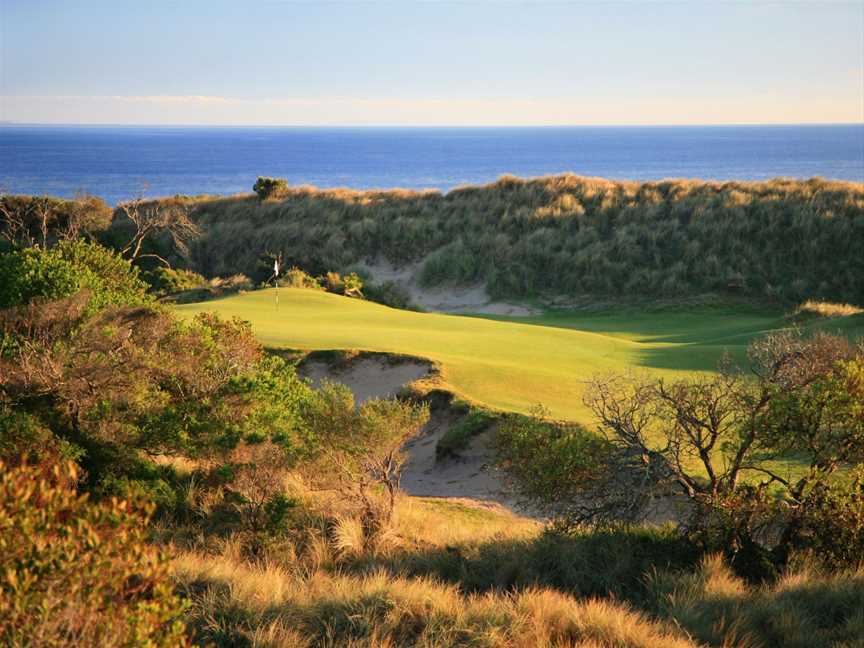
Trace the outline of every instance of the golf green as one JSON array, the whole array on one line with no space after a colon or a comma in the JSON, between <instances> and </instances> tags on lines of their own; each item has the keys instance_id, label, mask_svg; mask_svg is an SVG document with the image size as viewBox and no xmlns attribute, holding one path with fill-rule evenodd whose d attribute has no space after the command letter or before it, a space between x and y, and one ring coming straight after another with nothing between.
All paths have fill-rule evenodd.
<instances>
[{"instance_id":1,"label":"golf green","mask_svg":"<svg viewBox=\"0 0 864 648\"><path fill-rule=\"evenodd\" d=\"M541 403L554 417L588 423L589 419L581 398L584 381L598 373L627 370L646 371L670 377L714 369L724 352L742 360L749 340L785 324L781 312L738 309L650 313L618 312L603 314L553 312L539 317L496 319L397 310L367 301L352 299L314 290L282 288L277 308L273 289L259 290L213 301L176 306L185 317L205 310L248 320L265 347L312 350L351 349L408 354L433 360L441 366L443 387L467 399L498 409L524 412ZM857 330L862 323L856 318L853 327Z\"/></svg>"}]
</instances>

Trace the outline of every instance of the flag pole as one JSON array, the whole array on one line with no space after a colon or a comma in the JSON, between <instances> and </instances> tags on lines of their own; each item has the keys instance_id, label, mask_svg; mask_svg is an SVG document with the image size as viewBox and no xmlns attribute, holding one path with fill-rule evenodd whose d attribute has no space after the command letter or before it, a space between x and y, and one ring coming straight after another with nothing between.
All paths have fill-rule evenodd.
<instances>
[{"instance_id":1,"label":"flag pole","mask_svg":"<svg viewBox=\"0 0 864 648\"><path fill-rule=\"evenodd\" d=\"M277 258L274 262L274 274L275 296L275 308L278 309L279 299L278 286L279 266L279 262Z\"/></svg>"}]
</instances>

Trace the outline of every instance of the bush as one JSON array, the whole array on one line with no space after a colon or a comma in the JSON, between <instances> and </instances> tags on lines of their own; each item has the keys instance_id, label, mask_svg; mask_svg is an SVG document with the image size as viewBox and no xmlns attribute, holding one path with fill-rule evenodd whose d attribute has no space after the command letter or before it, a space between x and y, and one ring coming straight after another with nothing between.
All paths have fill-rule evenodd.
<instances>
[{"instance_id":1,"label":"bush","mask_svg":"<svg viewBox=\"0 0 864 648\"><path fill-rule=\"evenodd\" d=\"M0 361L0 408L33 418L33 425L48 428L57 436L86 450L81 462L88 472L86 486L96 492L117 494L150 489L149 482L161 489L161 478L149 458L162 453L218 461L250 436L269 439L280 446L288 462L302 452L306 437L299 418L299 405L307 396L310 388L296 376L294 368L278 357L265 355L247 323L237 320L225 321L211 315L201 315L190 322L178 321L164 310L152 308L107 309L91 317L81 313L80 293L72 298L13 310L0 319L0 334L26 343L8 345Z\"/></svg>"},{"instance_id":2,"label":"bush","mask_svg":"<svg viewBox=\"0 0 864 648\"><path fill-rule=\"evenodd\" d=\"M101 199L90 196L81 196L71 200L45 196L0 195L0 240L11 248L40 245L44 248L62 240L72 240L82 236L90 237L107 229L111 222L113 213L110 207Z\"/></svg>"},{"instance_id":3,"label":"bush","mask_svg":"<svg viewBox=\"0 0 864 648\"><path fill-rule=\"evenodd\" d=\"M93 312L109 306L146 304L151 300L146 294L147 284L141 280L136 269L115 253L96 244L78 240L62 242L53 249L30 248L0 255L0 309L27 304L36 299L54 300L68 297L84 289L90 292L88 311Z\"/></svg>"},{"instance_id":4,"label":"bush","mask_svg":"<svg viewBox=\"0 0 864 648\"><path fill-rule=\"evenodd\" d=\"M42 646L142 646L163 647L188 645L180 617L186 606L173 592L166 557L145 542L145 525L128 503L115 500L98 504L88 503L86 496L78 496L68 483L76 474L74 464L58 464L50 480L34 467L24 466L8 469L0 463L0 643L9 647Z\"/></svg>"},{"instance_id":5,"label":"bush","mask_svg":"<svg viewBox=\"0 0 864 648\"><path fill-rule=\"evenodd\" d=\"M346 296L363 298L363 282L359 275L353 272L349 273L345 275L341 275L337 272L330 271L318 279L319 284L321 285L329 292Z\"/></svg>"},{"instance_id":6,"label":"bush","mask_svg":"<svg viewBox=\"0 0 864 648\"><path fill-rule=\"evenodd\" d=\"M271 198L277 198L287 193L289 185L286 179L266 177L258 177L252 189L257 195L260 200L265 200Z\"/></svg>"},{"instance_id":7,"label":"bush","mask_svg":"<svg viewBox=\"0 0 864 648\"><path fill-rule=\"evenodd\" d=\"M464 417L449 428L436 444L436 458L440 459L456 456L469 445L473 437L485 431L496 420L496 416L490 412L483 410L472 410Z\"/></svg>"},{"instance_id":8,"label":"bush","mask_svg":"<svg viewBox=\"0 0 864 648\"><path fill-rule=\"evenodd\" d=\"M496 433L496 452L499 464L506 469L521 495L546 511L551 517L559 517L562 523L568 523L571 516L580 522L587 521L594 517L583 518L581 505L586 484L604 484L615 476L608 473L607 462L613 451L611 444L601 437L588 431L578 424L563 424L549 420L541 408L529 416L511 414L502 418ZM600 509L598 513L602 519L602 501L590 502Z\"/></svg>"},{"instance_id":9,"label":"bush","mask_svg":"<svg viewBox=\"0 0 864 648\"><path fill-rule=\"evenodd\" d=\"M418 434L429 418L429 407L393 399L372 399L355 408L353 395L348 388L337 383L325 383L304 405L302 416L306 425L314 436L317 452L315 460L306 468L310 478L325 487L337 489L343 497L356 506L366 540L373 542L390 526L400 483L402 468L406 458L403 448L407 441ZM378 489L383 489L386 496L383 500L378 496Z\"/></svg>"},{"instance_id":10,"label":"bush","mask_svg":"<svg viewBox=\"0 0 864 648\"><path fill-rule=\"evenodd\" d=\"M280 286L295 288L301 288L324 289L319 280L297 267L293 267L288 270L278 282Z\"/></svg>"},{"instance_id":11,"label":"bush","mask_svg":"<svg viewBox=\"0 0 864 648\"><path fill-rule=\"evenodd\" d=\"M206 286L208 282L203 276L190 270L161 267L144 274L144 280L150 285L151 291L158 296L166 296Z\"/></svg>"},{"instance_id":12,"label":"bush","mask_svg":"<svg viewBox=\"0 0 864 648\"><path fill-rule=\"evenodd\" d=\"M0 308L7 308L28 303L37 298L56 299L67 297L79 291L85 282L95 283L95 278L81 273L69 262L52 253L36 248L31 248L22 251L3 254L0 258Z\"/></svg>"},{"instance_id":13,"label":"bush","mask_svg":"<svg viewBox=\"0 0 864 648\"><path fill-rule=\"evenodd\" d=\"M404 287L397 283L392 281L388 281L380 284L365 283L363 287L363 292L366 299L372 301L394 308L408 310L417 310L417 306L413 304L410 293Z\"/></svg>"}]
</instances>

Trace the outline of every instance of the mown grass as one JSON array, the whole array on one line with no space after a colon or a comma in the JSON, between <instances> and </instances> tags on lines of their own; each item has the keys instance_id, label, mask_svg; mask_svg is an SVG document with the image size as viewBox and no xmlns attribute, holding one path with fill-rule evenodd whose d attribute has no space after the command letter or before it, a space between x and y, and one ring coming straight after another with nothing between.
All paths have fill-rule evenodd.
<instances>
[{"instance_id":1,"label":"mown grass","mask_svg":"<svg viewBox=\"0 0 864 648\"><path fill-rule=\"evenodd\" d=\"M312 290L280 288L277 308L273 289L246 293L210 302L176 306L178 312L188 317L205 310L248 320L265 347L315 350L353 349L414 355L432 360L441 366L440 386L466 399L497 410L527 412L541 403L553 417L589 424L590 418L580 399L585 381L595 374L612 371L645 370L667 377L680 377L692 372L714 370L725 352L743 361L747 344L755 337L788 324L781 312L744 308L687 312L626 312L597 314L554 312L539 317L518 319L467 317L396 310L381 305ZM864 333L864 318L859 315L808 324L853 335Z\"/></svg>"}]
</instances>

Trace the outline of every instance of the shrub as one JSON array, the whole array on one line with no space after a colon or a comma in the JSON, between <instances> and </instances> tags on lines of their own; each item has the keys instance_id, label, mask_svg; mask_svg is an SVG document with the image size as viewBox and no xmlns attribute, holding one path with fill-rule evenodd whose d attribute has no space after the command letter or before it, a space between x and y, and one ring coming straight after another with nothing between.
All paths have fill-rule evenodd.
<instances>
[{"instance_id":1,"label":"shrub","mask_svg":"<svg viewBox=\"0 0 864 648\"><path fill-rule=\"evenodd\" d=\"M406 441L418 434L430 416L428 406L414 404L393 399L372 399L355 408L353 396L346 386L326 382L304 405L303 418L316 443L317 457L307 469L311 479L336 490L356 504L366 537L371 543L390 525L399 488L402 468L406 458L402 449ZM383 488L385 496L384 501L377 497L376 488Z\"/></svg>"},{"instance_id":2,"label":"shrub","mask_svg":"<svg viewBox=\"0 0 864 648\"><path fill-rule=\"evenodd\" d=\"M339 294L350 297L363 297L363 281L356 273L352 272L345 275L341 275L337 272L331 271L318 279L319 284L323 286L328 292Z\"/></svg>"},{"instance_id":3,"label":"shrub","mask_svg":"<svg viewBox=\"0 0 864 648\"><path fill-rule=\"evenodd\" d=\"M320 281L301 269L296 267L292 267L287 271L279 281L279 285L294 288L301 288L324 289Z\"/></svg>"},{"instance_id":4,"label":"shrub","mask_svg":"<svg viewBox=\"0 0 864 648\"><path fill-rule=\"evenodd\" d=\"M7 253L0 256L0 308L7 308L28 303L37 298L56 299L70 296L80 290L84 282L95 283L95 277L81 272L75 268L73 264L49 252L36 248L31 248L23 251Z\"/></svg>"},{"instance_id":5,"label":"shrub","mask_svg":"<svg viewBox=\"0 0 864 648\"><path fill-rule=\"evenodd\" d=\"M0 195L0 240L13 248L40 245L44 248L58 241L75 239L81 236L91 237L98 232L105 230L111 223L112 211L101 199L90 196L82 196L69 200L46 196L32 196Z\"/></svg>"},{"instance_id":6,"label":"shrub","mask_svg":"<svg viewBox=\"0 0 864 648\"><path fill-rule=\"evenodd\" d=\"M9 647L41 646L179 646L188 645L180 617L186 606L173 592L166 557L145 542L142 518L125 502L114 500L94 505L66 484L77 472L73 464L57 465L51 480L31 465L8 469L0 463L0 643Z\"/></svg>"},{"instance_id":7,"label":"shrub","mask_svg":"<svg viewBox=\"0 0 864 648\"><path fill-rule=\"evenodd\" d=\"M289 185L285 179L268 177L258 177L253 187L253 190L261 201L271 198L277 198L287 193Z\"/></svg>"},{"instance_id":8,"label":"shrub","mask_svg":"<svg viewBox=\"0 0 864 648\"><path fill-rule=\"evenodd\" d=\"M35 416L0 404L0 461L9 466L16 466L26 462L42 466L52 466L62 461L76 460L81 457L83 450L71 443L55 436L51 430Z\"/></svg>"},{"instance_id":9,"label":"shrub","mask_svg":"<svg viewBox=\"0 0 864 648\"><path fill-rule=\"evenodd\" d=\"M206 286L208 282L203 276L190 270L161 267L144 274L144 279L149 285L153 293L161 297L199 288Z\"/></svg>"},{"instance_id":10,"label":"shrub","mask_svg":"<svg viewBox=\"0 0 864 648\"><path fill-rule=\"evenodd\" d=\"M145 304L149 301L146 291L147 285L139 278L138 271L115 253L96 244L78 240L62 242L53 249L32 248L0 255L0 309L27 304L36 299L53 300L71 296L81 290L88 289L89 297L88 311L93 312L109 306Z\"/></svg>"},{"instance_id":11,"label":"shrub","mask_svg":"<svg viewBox=\"0 0 864 648\"><path fill-rule=\"evenodd\" d=\"M471 411L464 417L449 428L436 444L436 458L440 459L456 456L469 445L473 437L485 431L496 420L496 416L488 411L475 409Z\"/></svg>"},{"instance_id":12,"label":"shrub","mask_svg":"<svg viewBox=\"0 0 864 648\"><path fill-rule=\"evenodd\" d=\"M227 453L249 437L265 438L279 445L288 462L301 453L306 440L299 416L299 406L310 390L283 359L265 355L247 323L203 314L190 322L178 321L162 309L143 307L106 309L92 317L83 312L81 292L71 298L7 311L0 320L0 331L9 339L22 339L22 344L10 344L0 359L0 407L27 415L59 437L87 450L81 460L88 473L86 486L100 492L119 494L148 487L145 482L161 480L148 458L161 453L222 461Z\"/></svg>"},{"instance_id":13,"label":"shrub","mask_svg":"<svg viewBox=\"0 0 864 648\"><path fill-rule=\"evenodd\" d=\"M393 281L387 281L380 284L365 283L363 287L363 292L366 299L372 301L394 308L408 310L417 310L417 306L412 301L411 295L408 290L399 284Z\"/></svg>"},{"instance_id":14,"label":"shrub","mask_svg":"<svg viewBox=\"0 0 864 648\"><path fill-rule=\"evenodd\" d=\"M786 330L751 343L749 373L725 364L717 374L673 381L621 375L599 377L592 380L583 400L597 421L602 437L574 427L551 424L538 417L505 419L499 430L499 450L520 491L569 523L599 523L641 522L674 504L681 530L708 549L726 551L737 570L755 580L770 577L787 562L793 549L809 548L837 566L863 554L864 524L860 482L845 479L843 470L864 460L864 346L855 346L845 338L821 333L808 338ZM774 462L796 455L807 466L796 478L777 470ZM844 513L831 519L830 510Z\"/></svg>"},{"instance_id":15,"label":"shrub","mask_svg":"<svg viewBox=\"0 0 864 648\"><path fill-rule=\"evenodd\" d=\"M609 474L607 463L613 451L611 444L577 424L564 424L549 420L541 408L529 416L511 414L502 418L497 429L495 444L499 464L507 471L519 493L527 499L545 509L553 517L559 517L564 523L572 516L577 522L606 521L605 510L601 501L590 502L591 510L583 510L584 503L582 493L587 484L606 484L608 480L617 477ZM616 519L624 519L619 511L615 511Z\"/></svg>"}]
</instances>

